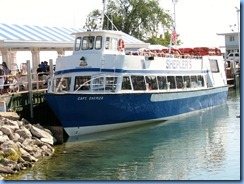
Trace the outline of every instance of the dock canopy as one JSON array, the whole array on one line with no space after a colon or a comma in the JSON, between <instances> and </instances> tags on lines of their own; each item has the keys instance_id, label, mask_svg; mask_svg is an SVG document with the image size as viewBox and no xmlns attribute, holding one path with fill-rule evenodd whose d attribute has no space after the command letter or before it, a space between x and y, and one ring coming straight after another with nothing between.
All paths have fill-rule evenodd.
<instances>
[{"instance_id":1,"label":"dock canopy","mask_svg":"<svg viewBox=\"0 0 244 184\"><path fill-rule=\"evenodd\" d=\"M32 54L32 64L34 71L40 62L40 51L57 51L57 55L60 56L65 55L65 51L72 51L74 43L74 35L71 33L87 31L85 29L79 28L52 27L45 26L29 25L24 25L10 24L0 23L0 57L2 54L2 60L6 62L10 66L15 63L16 57L16 51L30 51ZM124 39L126 47L131 48L145 45L146 43L140 40L136 39L136 38L125 33L121 32L124 36Z\"/></svg>"}]
</instances>

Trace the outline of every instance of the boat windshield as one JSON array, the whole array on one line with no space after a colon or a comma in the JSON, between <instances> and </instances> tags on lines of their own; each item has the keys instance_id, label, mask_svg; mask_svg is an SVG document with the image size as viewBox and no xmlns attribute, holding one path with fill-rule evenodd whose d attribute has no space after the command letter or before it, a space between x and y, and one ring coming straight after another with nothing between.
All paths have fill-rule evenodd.
<instances>
[{"instance_id":1,"label":"boat windshield","mask_svg":"<svg viewBox=\"0 0 244 184\"><path fill-rule=\"evenodd\" d=\"M102 36L86 36L82 37L77 37L75 40L75 51L84 50L94 50L92 49L100 50L102 47Z\"/></svg>"}]
</instances>

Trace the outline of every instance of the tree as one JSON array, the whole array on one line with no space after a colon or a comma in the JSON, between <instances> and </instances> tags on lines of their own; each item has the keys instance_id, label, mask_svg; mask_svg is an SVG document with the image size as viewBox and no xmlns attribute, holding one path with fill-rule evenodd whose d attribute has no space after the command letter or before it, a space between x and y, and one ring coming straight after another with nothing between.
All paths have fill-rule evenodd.
<instances>
[{"instance_id":1,"label":"tree","mask_svg":"<svg viewBox=\"0 0 244 184\"><path fill-rule=\"evenodd\" d=\"M105 18L104 16L104 21L103 28L108 30L116 28L143 41L148 42L152 44L158 44L169 45L170 41L170 36L171 32L169 31L173 25L173 20L169 13L160 8L158 0L109 0L106 9L107 9ZM90 29L96 27L94 24L94 20L88 18L85 27ZM101 16L101 12L95 10L89 14L88 17ZM163 26L164 33L160 33L159 28ZM111 24L110 20L112 20L114 26Z\"/></svg>"}]
</instances>

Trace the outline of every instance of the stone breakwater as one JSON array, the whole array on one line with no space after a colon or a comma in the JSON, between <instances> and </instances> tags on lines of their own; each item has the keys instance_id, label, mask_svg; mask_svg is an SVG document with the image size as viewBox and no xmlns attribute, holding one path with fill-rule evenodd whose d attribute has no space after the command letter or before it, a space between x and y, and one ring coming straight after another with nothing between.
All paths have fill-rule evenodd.
<instances>
[{"instance_id":1,"label":"stone breakwater","mask_svg":"<svg viewBox=\"0 0 244 184\"><path fill-rule=\"evenodd\" d=\"M37 162L39 158L47 156L51 156L54 152L53 146L56 142L56 141L52 134L50 130L44 128L38 124L34 125L30 124L29 122L24 119L20 121L18 115L15 113L5 113L1 112L0 115L0 180L7 174L13 174L30 167L36 162Z\"/></svg>"}]
</instances>

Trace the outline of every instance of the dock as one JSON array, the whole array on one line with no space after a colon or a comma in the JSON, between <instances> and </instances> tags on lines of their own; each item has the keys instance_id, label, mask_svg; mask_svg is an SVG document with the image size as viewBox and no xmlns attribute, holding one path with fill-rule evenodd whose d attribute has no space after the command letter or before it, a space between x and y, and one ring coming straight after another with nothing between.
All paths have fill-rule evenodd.
<instances>
[{"instance_id":1,"label":"dock","mask_svg":"<svg viewBox=\"0 0 244 184\"><path fill-rule=\"evenodd\" d=\"M226 67L226 71L227 83L229 88L238 88L239 86L240 68Z\"/></svg>"},{"instance_id":2,"label":"dock","mask_svg":"<svg viewBox=\"0 0 244 184\"><path fill-rule=\"evenodd\" d=\"M29 97L30 95L28 90L18 91L20 92L9 93L5 93L1 95L0 96L0 101L3 106L4 103L6 112L15 112L19 115L20 119L18 120L25 119L32 124L39 124L44 127L48 129L52 132L54 136L57 140L59 144L63 143L68 137L56 116L55 115L49 107L46 101L45 102L44 94L46 93L47 89L48 88L44 88L42 89L38 89L32 90L32 101L30 104L30 99ZM32 106L30 105L32 102ZM32 110L32 114L31 113Z\"/></svg>"}]
</instances>

